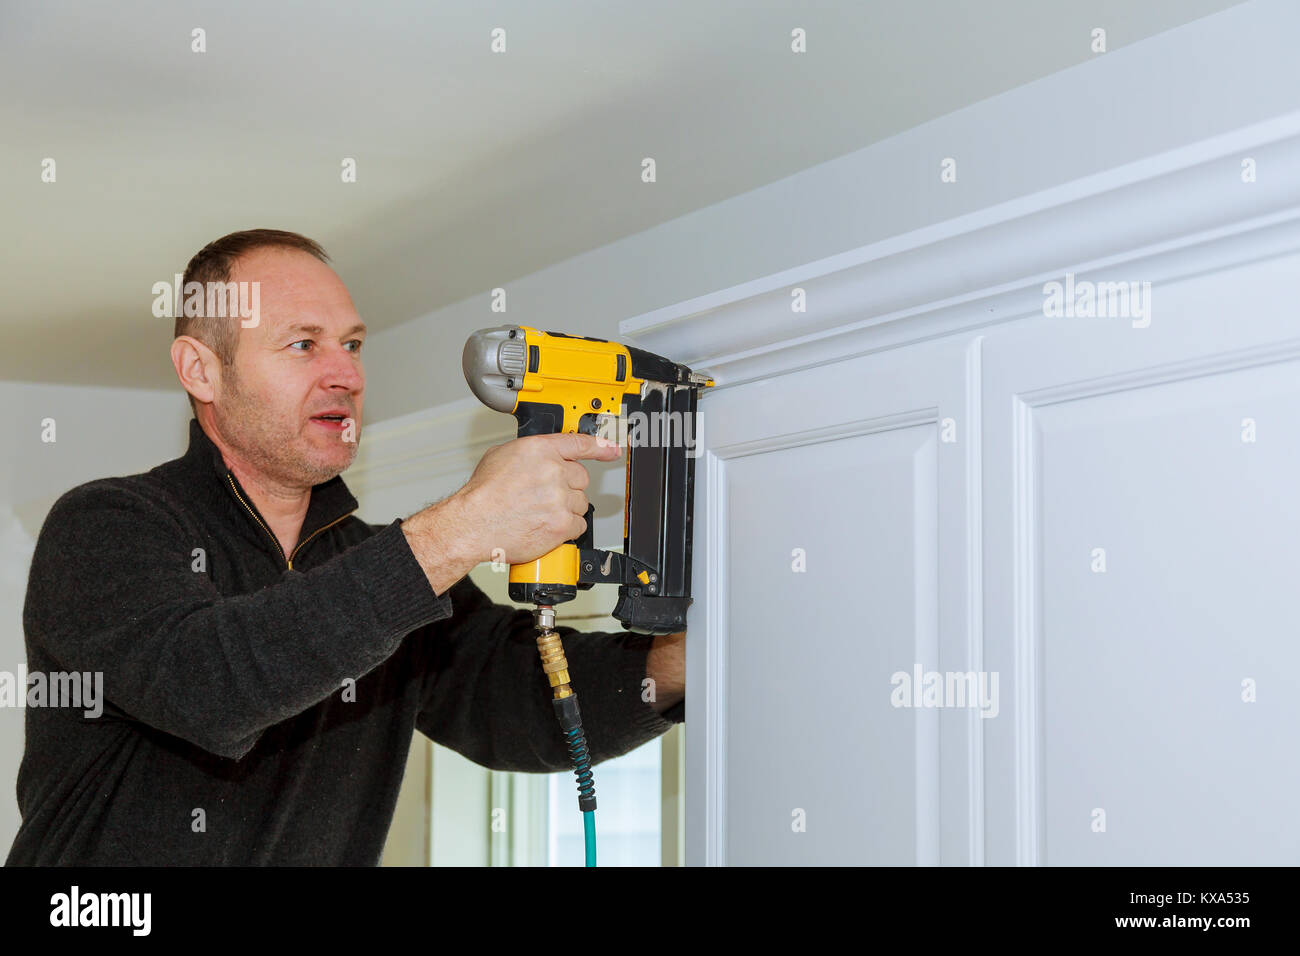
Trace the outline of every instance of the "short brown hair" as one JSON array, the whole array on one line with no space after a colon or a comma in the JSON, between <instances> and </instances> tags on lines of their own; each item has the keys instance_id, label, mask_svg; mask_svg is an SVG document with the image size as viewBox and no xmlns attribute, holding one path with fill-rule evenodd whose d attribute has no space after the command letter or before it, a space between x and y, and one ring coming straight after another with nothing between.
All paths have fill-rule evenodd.
<instances>
[{"instance_id":1,"label":"short brown hair","mask_svg":"<svg viewBox=\"0 0 1300 956\"><path fill-rule=\"evenodd\" d=\"M182 282L182 295L191 282L197 282L208 288L207 283L228 283L235 264L240 257L262 248L281 248L307 252L328 265L329 257L318 242L297 233L273 229L252 229L229 234L209 243L193 256L186 267ZM233 368L238 342L238 328L229 318L205 315L186 317L183 308L178 308L175 318L174 338L186 335L194 337L212 349L225 368ZM190 396L191 407L196 410L195 400Z\"/></svg>"}]
</instances>

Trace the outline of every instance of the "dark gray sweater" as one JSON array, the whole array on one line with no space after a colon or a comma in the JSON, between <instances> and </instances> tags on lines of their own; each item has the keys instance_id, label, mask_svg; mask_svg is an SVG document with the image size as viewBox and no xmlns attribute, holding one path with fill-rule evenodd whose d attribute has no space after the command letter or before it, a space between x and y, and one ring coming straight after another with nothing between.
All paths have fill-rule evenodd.
<instances>
[{"instance_id":1,"label":"dark gray sweater","mask_svg":"<svg viewBox=\"0 0 1300 956\"><path fill-rule=\"evenodd\" d=\"M314 488L297 548L287 557L197 421L191 420L188 453L145 474L94 481L63 494L46 517L33 557L24 612L28 672L103 672L104 710L98 718L69 707L29 707L26 712L26 748L17 783L22 823L6 864L372 865L380 861L414 730L494 770L553 772L570 768L537 653L531 612L493 603L466 577L441 596L435 595L397 523L371 526L351 515L358 505L339 476ZM623 754L684 720L684 704L662 717L641 697L650 637L625 632L580 634L565 626L561 631L595 761Z\"/></svg>"}]
</instances>

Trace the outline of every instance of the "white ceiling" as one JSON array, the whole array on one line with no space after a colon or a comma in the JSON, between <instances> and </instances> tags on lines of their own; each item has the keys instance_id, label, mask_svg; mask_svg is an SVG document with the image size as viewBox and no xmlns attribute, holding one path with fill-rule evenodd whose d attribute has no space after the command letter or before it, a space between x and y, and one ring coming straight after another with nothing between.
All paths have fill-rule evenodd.
<instances>
[{"instance_id":1,"label":"white ceiling","mask_svg":"<svg viewBox=\"0 0 1300 956\"><path fill-rule=\"evenodd\" d=\"M827 0L800 2L743 0L378 2L331 5L301 2L132 0L113 4L7 1L0 6L0 217L4 254L0 266L0 379L176 388L167 353L172 323L151 316L153 282L169 280L204 243L236 228L275 227L303 232L325 243L372 331L387 327L860 147L1089 58L1090 30L1104 26L1111 50L1233 5L1241 0ZM659 181L649 189L640 182L641 159L655 157ZM357 159L358 183L340 183L342 158ZM807 30L807 54L788 50L793 27ZM490 30L506 29L507 53L489 52ZM207 53L189 52L193 28L206 29ZM57 160L57 184L39 181L45 157Z\"/></svg>"}]
</instances>

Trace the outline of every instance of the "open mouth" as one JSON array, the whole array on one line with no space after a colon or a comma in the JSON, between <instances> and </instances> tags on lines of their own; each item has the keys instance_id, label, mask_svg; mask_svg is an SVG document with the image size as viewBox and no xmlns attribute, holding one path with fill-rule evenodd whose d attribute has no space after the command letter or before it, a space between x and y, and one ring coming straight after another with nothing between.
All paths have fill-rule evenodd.
<instances>
[{"instance_id":1,"label":"open mouth","mask_svg":"<svg viewBox=\"0 0 1300 956\"><path fill-rule=\"evenodd\" d=\"M311 421L331 429L341 429L345 427L345 423L351 421L351 417L343 413L326 413L312 417Z\"/></svg>"}]
</instances>

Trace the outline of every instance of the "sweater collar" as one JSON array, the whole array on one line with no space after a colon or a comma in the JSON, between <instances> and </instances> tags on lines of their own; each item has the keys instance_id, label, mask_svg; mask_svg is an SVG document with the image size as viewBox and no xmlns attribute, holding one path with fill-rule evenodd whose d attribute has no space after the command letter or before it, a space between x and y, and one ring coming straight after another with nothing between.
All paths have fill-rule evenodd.
<instances>
[{"instance_id":1,"label":"sweater collar","mask_svg":"<svg viewBox=\"0 0 1300 956\"><path fill-rule=\"evenodd\" d=\"M189 446L183 460L193 479L213 487L220 486L216 493L231 501L242 500L253 513L259 523L265 523L252 500L226 465L220 450L204 431L196 417L190 420ZM308 508L299 537L299 542L304 542L318 530L341 519L358 508L358 502L347 487L341 476L336 476L312 487Z\"/></svg>"}]
</instances>

